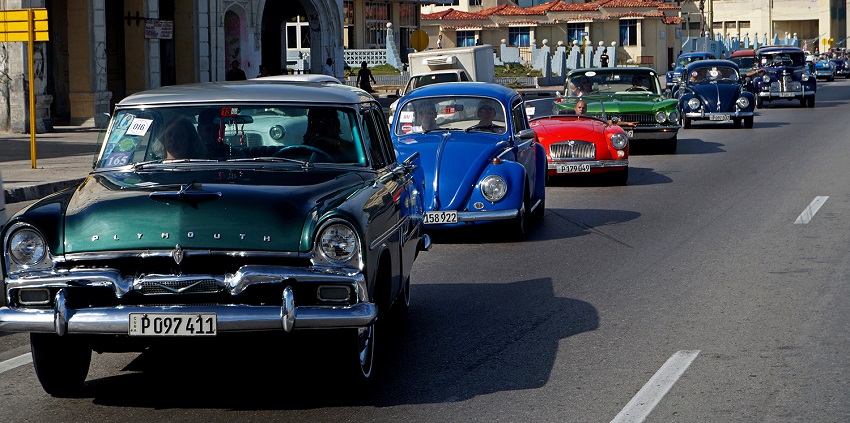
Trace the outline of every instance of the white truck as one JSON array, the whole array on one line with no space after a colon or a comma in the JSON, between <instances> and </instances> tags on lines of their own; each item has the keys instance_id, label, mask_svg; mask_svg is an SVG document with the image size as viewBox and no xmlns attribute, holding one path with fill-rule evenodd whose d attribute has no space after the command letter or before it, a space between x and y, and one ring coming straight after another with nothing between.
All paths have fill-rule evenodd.
<instances>
[{"instance_id":1,"label":"white truck","mask_svg":"<svg viewBox=\"0 0 850 423\"><path fill-rule=\"evenodd\" d=\"M417 88L434 83L467 81L490 82L495 82L495 67L493 47L489 45L480 45L476 46L451 48L443 49L432 49L408 54L408 67L410 74L410 78L404 88L396 92L400 97ZM390 105L389 115L392 119L398 99Z\"/></svg>"}]
</instances>

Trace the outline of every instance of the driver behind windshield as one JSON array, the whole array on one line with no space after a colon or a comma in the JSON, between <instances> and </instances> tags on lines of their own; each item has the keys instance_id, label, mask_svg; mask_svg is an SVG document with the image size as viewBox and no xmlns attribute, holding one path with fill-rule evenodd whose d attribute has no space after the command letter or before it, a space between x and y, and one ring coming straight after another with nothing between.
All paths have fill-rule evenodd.
<instances>
[{"instance_id":1,"label":"driver behind windshield","mask_svg":"<svg viewBox=\"0 0 850 423\"><path fill-rule=\"evenodd\" d=\"M353 144L342 140L341 133L341 126L337 111L332 109L316 108L308 111L307 130L304 136L303 145L317 149L339 162L352 162L356 161L356 149Z\"/></svg>"}]
</instances>

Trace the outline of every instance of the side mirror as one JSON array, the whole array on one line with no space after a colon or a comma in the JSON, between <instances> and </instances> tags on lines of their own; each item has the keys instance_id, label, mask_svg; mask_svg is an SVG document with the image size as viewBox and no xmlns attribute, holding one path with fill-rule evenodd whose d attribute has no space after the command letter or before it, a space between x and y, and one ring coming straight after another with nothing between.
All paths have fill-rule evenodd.
<instances>
[{"instance_id":1,"label":"side mirror","mask_svg":"<svg viewBox=\"0 0 850 423\"><path fill-rule=\"evenodd\" d=\"M671 63L670 68L672 70L674 70L676 66L676 64L675 63Z\"/></svg>"},{"instance_id":2,"label":"side mirror","mask_svg":"<svg viewBox=\"0 0 850 423\"><path fill-rule=\"evenodd\" d=\"M668 98L670 98L672 95L672 90L668 88L663 91L663 95Z\"/></svg>"},{"instance_id":3,"label":"side mirror","mask_svg":"<svg viewBox=\"0 0 850 423\"><path fill-rule=\"evenodd\" d=\"M525 129L516 133L516 137L522 140L532 140L536 137L536 133L531 129Z\"/></svg>"}]
</instances>

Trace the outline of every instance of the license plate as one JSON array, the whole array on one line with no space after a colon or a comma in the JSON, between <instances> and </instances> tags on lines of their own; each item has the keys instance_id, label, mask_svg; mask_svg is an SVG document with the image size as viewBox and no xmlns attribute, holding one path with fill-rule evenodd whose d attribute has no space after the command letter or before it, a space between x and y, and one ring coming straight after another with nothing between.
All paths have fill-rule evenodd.
<instances>
[{"instance_id":1,"label":"license plate","mask_svg":"<svg viewBox=\"0 0 850 423\"><path fill-rule=\"evenodd\" d=\"M634 135L634 131L632 130L625 130L626 133L629 138L632 138Z\"/></svg>"},{"instance_id":2,"label":"license plate","mask_svg":"<svg viewBox=\"0 0 850 423\"><path fill-rule=\"evenodd\" d=\"M785 92L781 93L780 92L780 97L794 97L795 95L795 93Z\"/></svg>"},{"instance_id":3,"label":"license plate","mask_svg":"<svg viewBox=\"0 0 850 423\"><path fill-rule=\"evenodd\" d=\"M190 313L131 313L129 323L129 336L215 336L217 331L217 318L215 313L194 314Z\"/></svg>"},{"instance_id":4,"label":"license plate","mask_svg":"<svg viewBox=\"0 0 850 423\"><path fill-rule=\"evenodd\" d=\"M457 215L457 211L430 211L425 213L424 220L424 224L450 224L458 222Z\"/></svg>"},{"instance_id":5,"label":"license plate","mask_svg":"<svg viewBox=\"0 0 850 423\"><path fill-rule=\"evenodd\" d=\"M710 118L711 121L726 121L730 120L730 115L711 115Z\"/></svg>"},{"instance_id":6,"label":"license plate","mask_svg":"<svg viewBox=\"0 0 850 423\"><path fill-rule=\"evenodd\" d=\"M559 164L557 167L557 173L583 173L590 172L590 164Z\"/></svg>"}]
</instances>

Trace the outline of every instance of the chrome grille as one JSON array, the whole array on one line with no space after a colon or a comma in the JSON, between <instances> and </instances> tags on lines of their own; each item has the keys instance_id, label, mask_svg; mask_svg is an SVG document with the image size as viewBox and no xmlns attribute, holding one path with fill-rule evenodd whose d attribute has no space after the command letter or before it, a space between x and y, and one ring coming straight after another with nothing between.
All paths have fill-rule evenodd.
<instances>
[{"instance_id":1,"label":"chrome grille","mask_svg":"<svg viewBox=\"0 0 850 423\"><path fill-rule=\"evenodd\" d=\"M217 281L213 279L198 279L196 280L183 280L165 281L161 280L153 281L148 280L142 281L139 287L139 291L144 295L183 294L216 293L220 291Z\"/></svg>"},{"instance_id":2,"label":"chrome grille","mask_svg":"<svg viewBox=\"0 0 850 423\"><path fill-rule=\"evenodd\" d=\"M655 119L654 114L611 114L607 117L613 121L616 118L623 122L634 122L641 126L655 126L659 125Z\"/></svg>"},{"instance_id":3,"label":"chrome grille","mask_svg":"<svg viewBox=\"0 0 850 423\"><path fill-rule=\"evenodd\" d=\"M595 146L592 142L571 140L563 142L555 143L550 145L550 157L553 159L591 159L595 158Z\"/></svg>"}]
</instances>

